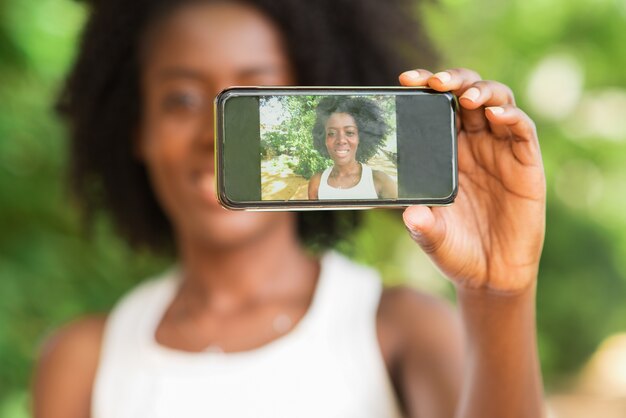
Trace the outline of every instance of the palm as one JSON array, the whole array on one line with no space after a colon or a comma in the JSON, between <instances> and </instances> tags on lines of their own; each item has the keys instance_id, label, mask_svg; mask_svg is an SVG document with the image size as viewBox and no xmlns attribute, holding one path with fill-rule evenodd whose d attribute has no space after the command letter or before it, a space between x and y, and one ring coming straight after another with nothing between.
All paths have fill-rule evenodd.
<instances>
[{"instance_id":1,"label":"palm","mask_svg":"<svg viewBox=\"0 0 626 418\"><path fill-rule=\"evenodd\" d=\"M459 135L459 193L453 206L442 208L433 208L434 217L445 226L445 238L437 254L433 254L433 259L448 277L472 287L486 287L503 290L522 288L527 284L523 279L527 275L525 270L535 268L539 256L543 232L543 223L534 225L520 220L541 219L544 206L544 190L543 171L538 159L538 165L528 161L522 162L515 154L517 143L506 140L499 140L486 131L471 135L462 130Z\"/></svg>"}]
</instances>

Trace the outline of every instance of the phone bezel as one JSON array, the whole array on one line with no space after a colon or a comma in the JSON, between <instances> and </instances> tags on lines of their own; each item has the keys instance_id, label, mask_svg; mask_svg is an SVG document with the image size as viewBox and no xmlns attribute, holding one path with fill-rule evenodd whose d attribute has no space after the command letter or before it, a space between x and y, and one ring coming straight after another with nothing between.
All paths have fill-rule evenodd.
<instances>
[{"instance_id":1,"label":"phone bezel","mask_svg":"<svg viewBox=\"0 0 626 418\"><path fill-rule=\"evenodd\" d=\"M214 103L214 141L215 173L217 196L220 203L225 208L235 210L270 211L299 210L344 210L367 209L380 207L389 208L403 208L413 205L446 206L452 204L458 192L457 118L458 102L456 96L449 92L440 92L426 87L351 87L347 86L335 87L293 86L268 87L256 86L234 86L223 90L216 97ZM226 101L231 98L240 96L257 97L264 95L355 95L416 94L437 94L448 98L452 115L451 119L453 187L450 195L439 198L422 198L400 199L394 201L365 199L361 200L297 200L275 201L265 200L240 202L229 199L226 193L224 174L223 142L225 138L224 125L224 109Z\"/></svg>"}]
</instances>

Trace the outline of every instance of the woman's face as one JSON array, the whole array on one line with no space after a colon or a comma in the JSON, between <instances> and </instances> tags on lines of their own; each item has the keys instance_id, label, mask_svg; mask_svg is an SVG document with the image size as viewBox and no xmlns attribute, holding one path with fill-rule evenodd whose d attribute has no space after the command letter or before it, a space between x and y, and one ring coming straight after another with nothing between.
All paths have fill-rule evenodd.
<instances>
[{"instance_id":1,"label":"woman's face","mask_svg":"<svg viewBox=\"0 0 626 418\"><path fill-rule=\"evenodd\" d=\"M328 119L325 126L326 134L326 148L331 158L337 166L355 162L359 141L358 129L354 117L347 113L332 113Z\"/></svg>"},{"instance_id":2,"label":"woman's face","mask_svg":"<svg viewBox=\"0 0 626 418\"><path fill-rule=\"evenodd\" d=\"M197 3L184 6L154 25L145 36L142 67L142 89L143 109L136 150L139 157L147 167L155 193L174 227L178 239L193 238L218 246L235 245L259 235L281 220L292 219L287 213L252 213L227 211L220 206L216 198L214 171L214 153L213 102L216 95L224 88L235 85L290 85L295 81L280 35L273 23L255 9L241 4L225 3L204 4Z\"/></svg>"}]
</instances>

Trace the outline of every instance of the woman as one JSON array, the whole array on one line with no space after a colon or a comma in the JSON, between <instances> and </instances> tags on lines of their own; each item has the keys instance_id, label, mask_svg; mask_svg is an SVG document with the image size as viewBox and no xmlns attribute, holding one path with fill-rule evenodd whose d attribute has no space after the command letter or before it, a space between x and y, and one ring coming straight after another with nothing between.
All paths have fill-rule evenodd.
<instances>
[{"instance_id":1,"label":"woman","mask_svg":"<svg viewBox=\"0 0 626 418\"><path fill-rule=\"evenodd\" d=\"M316 109L316 120L313 130L313 145L321 155L333 160L333 166L313 175L309 181L308 189L309 199L372 199L397 197L397 185L386 173L370 168L365 163L378 152L384 141L389 129L384 120L382 112L376 103L366 98L327 97L321 100Z\"/></svg>"},{"instance_id":2,"label":"woman","mask_svg":"<svg viewBox=\"0 0 626 418\"><path fill-rule=\"evenodd\" d=\"M328 240L346 228L342 213L232 212L222 209L216 200L213 177L213 97L230 85L321 85L344 84L382 85L392 83L402 64L395 41L425 46L417 26L408 23L403 3L273 0L249 2L157 0L96 1L60 105L70 122L74 187L88 211L103 205L129 242L166 251L174 245L179 267L127 293L109 315L83 318L59 330L43 348L34 383L34 416L41 418L172 416L293 417L509 417L541 416L541 382L537 359L534 320L534 294L544 229L545 185L537 137L532 121L515 105L510 89L462 68L434 74L422 69L401 74L401 85L426 86L460 95L459 192L455 205L443 208L409 207L403 219L412 237L457 287L458 316L442 302L407 289L382 289L377 274L329 251L319 258L306 251L301 241L316 236Z\"/></svg>"}]
</instances>

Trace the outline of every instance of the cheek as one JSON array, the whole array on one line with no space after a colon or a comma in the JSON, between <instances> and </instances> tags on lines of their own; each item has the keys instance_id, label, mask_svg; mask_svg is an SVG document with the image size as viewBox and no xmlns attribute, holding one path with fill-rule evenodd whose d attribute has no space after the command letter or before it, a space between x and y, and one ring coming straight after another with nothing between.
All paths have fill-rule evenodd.
<instances>
[{"instance_id":1,"label":"cheek","mask_svg":"<svg viewBox=\"0 0 626 418\"><path fill-rule=\"evenodd\" d=\"M152 123L147 123L144 128L142 141L143 145L142 159L147 169L153 189L161 206L171 219L180 211L179 206L185 201L183 192L188 178L188 158L191 140L190 128L165 119L156 120Z\"/></svg>"},{"instance_id":2,"label":"cheek","mask_svg":"<svg viewBox=\"0 0 626 418\"><path fill-rule=\"evenodd\" d=\"M160 117L157 117L147 120L143 127L142 147L143 149L142 155L144 160L151 170L156 170L181 160L189 152L189 148L196 128L193 123L177 121L170 118Z\"/></svg>"},{"instance_id":3,"label":"cheek","mask_svg":"<svg viewBox=\"0 0 626 418\"><path fill-rule=\"evenodd\" d=\"M328 150L334 146L335 139L331 137L326 137L326 146Z\"/></svg>"}]
</instances>

